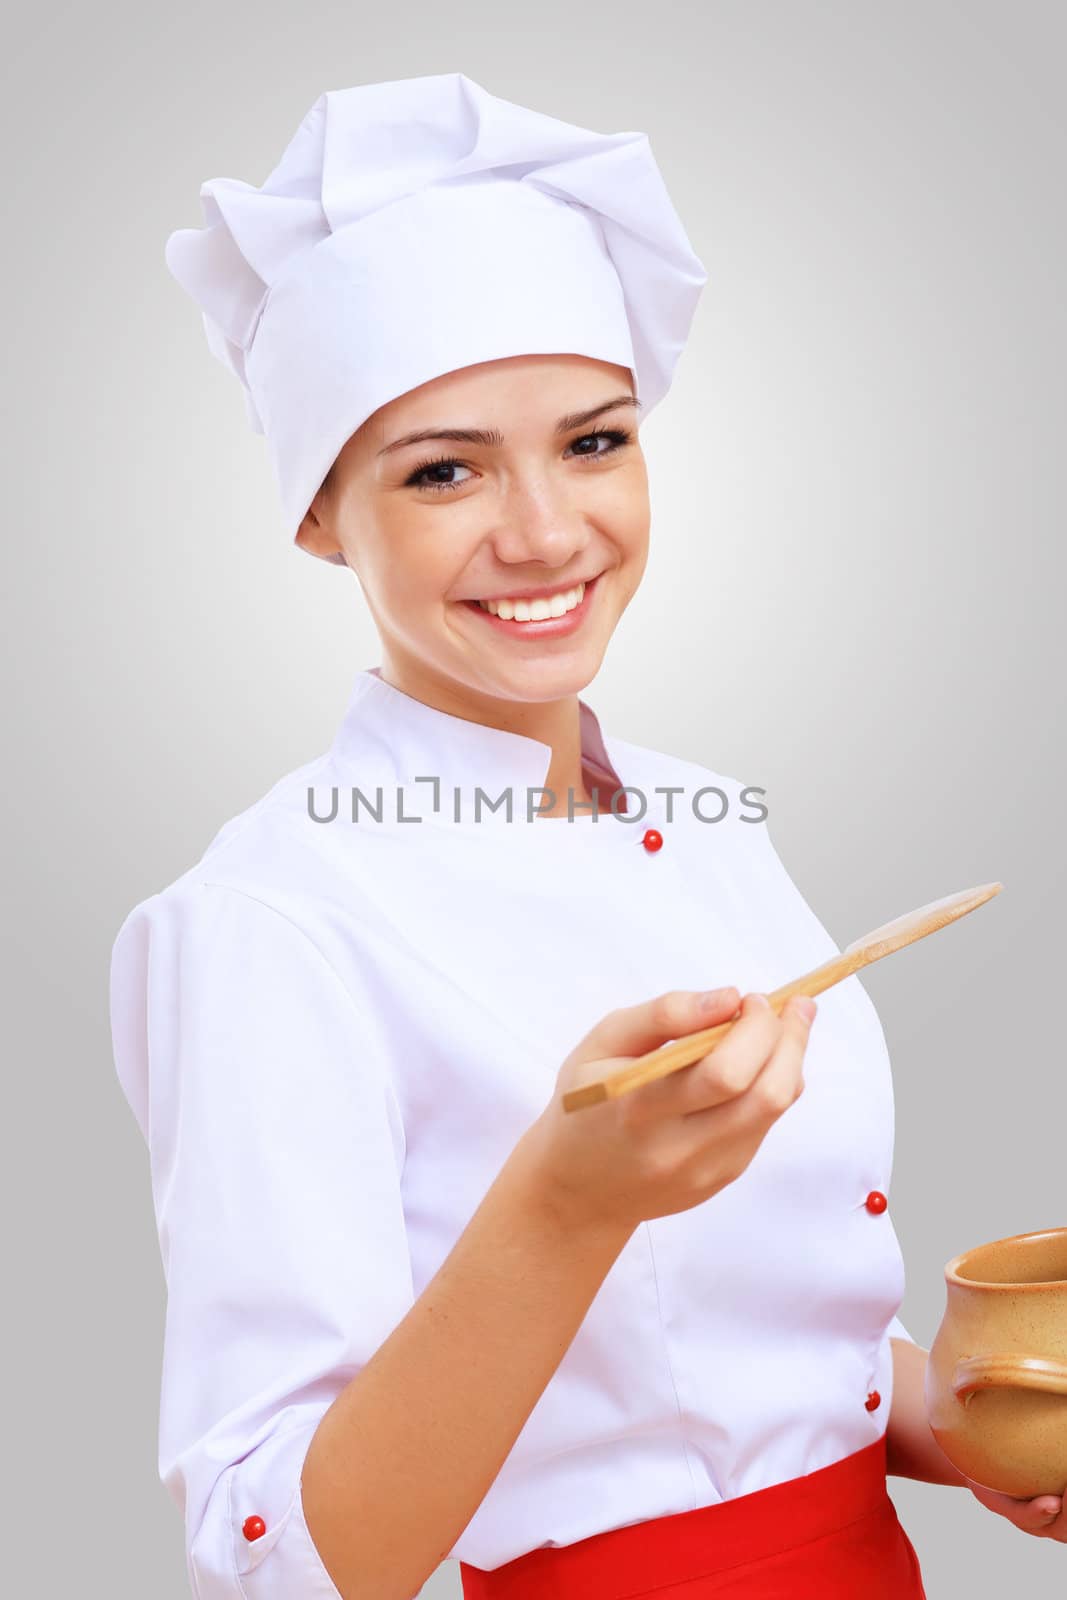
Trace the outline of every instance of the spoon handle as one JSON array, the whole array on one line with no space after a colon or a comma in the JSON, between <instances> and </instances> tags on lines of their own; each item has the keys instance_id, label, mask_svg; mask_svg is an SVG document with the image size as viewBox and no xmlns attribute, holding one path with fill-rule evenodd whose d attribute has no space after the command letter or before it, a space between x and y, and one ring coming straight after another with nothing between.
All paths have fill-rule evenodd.
<instances>
[{"instance_id":1,"label":"spoon handle","mask_svg":"<svg viewBox=\"0 0 1067 1600\"><path fill-rule=\"evenodd\" d=\"M792 995L816 996L866 966L945 926L987 901L1003 887L995 881L937 900L874 930L825 963L786 984L767 996L773 1010L778 1014ZM725 1022L685 1036L638 1057L602 1079L565 1091L562 1097L563 1110L570 1112L619 1096L698 1061L711 1050L738 1020L740 1013Z\"/></svg>"}]
</instances>

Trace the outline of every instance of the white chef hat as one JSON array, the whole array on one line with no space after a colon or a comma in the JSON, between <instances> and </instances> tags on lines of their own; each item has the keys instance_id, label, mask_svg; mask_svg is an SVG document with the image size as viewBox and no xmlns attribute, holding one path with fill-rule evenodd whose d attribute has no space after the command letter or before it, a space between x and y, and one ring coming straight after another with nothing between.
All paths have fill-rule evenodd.
<instances>
[{"instance_id":1,"label":"white chef hat","mask_svg":"<svg viewBox=\"0 0 1067 1600\"><path fill-rule=\"evenodd\" d=\"M706 278L668 195L644 133L595 133L498 98L459 72L356 86L319 95L262 187L226 177L207 180L199 190L205 227L172 232L164 251L169 271L200 305L210 350L240 378L253 431L265 434L291 538L344 443L377 408L425 382L473 363L527 353L576 353L630 368L644 416L667 392Z\"/></svg>"}]
</instances>

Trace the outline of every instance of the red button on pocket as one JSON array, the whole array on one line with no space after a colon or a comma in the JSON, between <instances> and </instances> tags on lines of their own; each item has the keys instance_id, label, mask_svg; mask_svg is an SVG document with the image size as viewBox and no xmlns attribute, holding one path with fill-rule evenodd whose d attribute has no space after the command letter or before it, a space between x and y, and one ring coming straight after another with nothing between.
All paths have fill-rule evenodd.
<instances>
[{"instance_id":1,"label":"red button on pocket","mask_svg":"<svg viewBox=\"0 0 1067 1600\"><path fill-rule=\"evenodd\" d=\"M257 1515L253 1515L246 1518L242 1526L242 1531L246 1540L253 1541L261 1537L266 1531L266 1525L263 1519Z\"/></svg>"},{"instance_id":2,"label":"red button on pocket","mask_svg":"<svg viewBox=\"0 0 1067 1600\"><path fill-rule=\"evenodd\" d=\"M882 1193L878 1191L871 1191L866 1198L866 1208L873 1214L881 1214L886 1210L888 1203L886 1196Z\"/></svg>"},{"instance_id":3,"label":"red button on pocket","mask_svg":"<svg viewBox=\"0 0 1067 1600\"><path fill-rule=\"evenodd\" d=\"M663 841L661 833L655 829L649 829L644 833L642 841L646 850L653 852L657 851L662 847Z\"/></svg>"},{"instance_id":4,"label":"red button on pocket","mask_svg":"<svg viewBox=\"0 0 1067 1600\"><path fill-rule=\"evenodd\" d=\"M879 1391L872 1391L867 1397L865 1404L867 1411L872 1412L880 1406L881 1398Z\"/></svg>"}]
</instances>

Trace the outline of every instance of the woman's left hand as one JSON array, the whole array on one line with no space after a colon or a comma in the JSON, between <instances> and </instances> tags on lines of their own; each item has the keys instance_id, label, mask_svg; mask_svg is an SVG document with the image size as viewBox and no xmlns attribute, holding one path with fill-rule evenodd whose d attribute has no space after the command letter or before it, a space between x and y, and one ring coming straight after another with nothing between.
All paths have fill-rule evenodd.
<instances>
[{"instance_id":1,"label":"woman's left hand","mask_svg":"<svg viewBox=\"0 0 1067 1600\"><path fill-rule=\"evenodd\" d=\"M887 1471L921 1481L967 1487L983 1506L1010 1521L1022 1531L1067 1544L1067 1488L1062 1495L1042 1495L1029 1499L1017 1498L985 1488L964 1474L946 1456L934 1438L925 1408L924 1389L929 1352L911 1341L894 1337L891 1341L894 1366L894 1386L887 1435Z\"/></svg>"},{"instance_id":2,"label":"woman's left hand","mask_svg":"<svg viewBox=\"0 0 1067 1600\"><path fill-rule=\"evenodd\" d=\"M1021 1499L990 1490L967 1478L966 1483L972 1493L985 1507L1004 1517L1021 1530L1039 1537L1048 1538L1067 1544L1067 1493L1061 1496L1043 1495L1030 1499Z\"/></svg>"}]
</instances>

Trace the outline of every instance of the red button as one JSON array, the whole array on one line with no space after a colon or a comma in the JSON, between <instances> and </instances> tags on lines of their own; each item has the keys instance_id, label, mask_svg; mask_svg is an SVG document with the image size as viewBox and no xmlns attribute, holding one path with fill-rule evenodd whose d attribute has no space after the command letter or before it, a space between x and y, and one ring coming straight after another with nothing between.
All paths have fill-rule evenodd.
<instances>
[{"instance_id":1,"label":"red button","mask_svg":"<svg viewBox=\"0 0 1067 1600\"><path fill-rule=\"evenodd\" d=\"M657 830L653 829L649 829L644 833L642 841L646 850L653 852L657 851L662 847L663 841L662 834Z\"/></svg>"},{"instance_id":2,"label":"red button","mask_svg":"<svg viewBox=\"0 0 1067 1600\"><path fill-rule=\"evenodd\" d=\"M879 1391L872 1391L867 1397L865 1404L867 1411L872 1412L878 1408L881 1402L881 1397Z\"/></svg>"},{"instance_id":3,"label":"red button","mask_svg":"<svg viewBox=\"0 0 1067 1600\"><path fill-rule=\"evenodd\" d=\"M873 1214L881 1214L886 1210L888 1203L886 1196L882 1193L878 1191L871 1191L866 1198L866 1208Z\"/></svg>"},{"instance_id":4,"label":"red button","mask_svg":"<svg viewBox=\"0 0 1067 1600\"><path fill-rule=\"evenodd\" d=\"M266 1525L263 1519L257 1515L251 1515L243 1522L242 1529L245 1539L252 1542L262 1536L266 1530Z\"/></svg>"}]
</instances>

